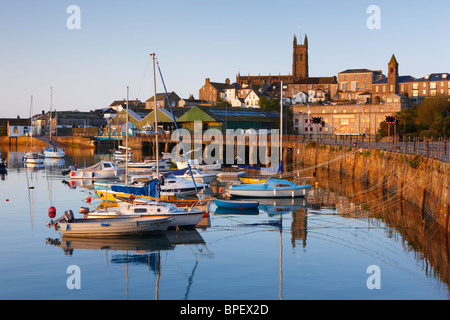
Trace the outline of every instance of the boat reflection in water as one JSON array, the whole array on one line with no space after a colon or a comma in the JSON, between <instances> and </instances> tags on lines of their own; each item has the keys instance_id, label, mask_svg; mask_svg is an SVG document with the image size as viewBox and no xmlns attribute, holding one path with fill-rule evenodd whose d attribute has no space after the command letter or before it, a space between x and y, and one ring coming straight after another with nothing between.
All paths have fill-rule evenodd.
<instances>
[{"instance_id":1,"label":"boat reflection in water","mask_svg":"<svg viewBox=\"0 0 450 320\"><path fill-rule=\"evenodd\" d=\"M198 265L200 256L203 252L207 252L205 241L198 231L194 229L188 230L169 230L161 233L148 236L134 237L118 237L105 239L105 238L94 239L90 238L73 238L64 236L56 239L48 238L45 243L61 248L64 251L65 255L72 256L79 250L102 250L113 255L106 258L107 263L126 265L125 274L126 280L126 295L128 300L128 265L144 265L156 275L155 299L159 300L159 283L162 275L161 260L161 252L174 250L176 246L185 245L200 245L197 258L192 269L186 289L185 298L188 299L190 288L193 282L193 276Z\"/></svg>"}]
</instances>

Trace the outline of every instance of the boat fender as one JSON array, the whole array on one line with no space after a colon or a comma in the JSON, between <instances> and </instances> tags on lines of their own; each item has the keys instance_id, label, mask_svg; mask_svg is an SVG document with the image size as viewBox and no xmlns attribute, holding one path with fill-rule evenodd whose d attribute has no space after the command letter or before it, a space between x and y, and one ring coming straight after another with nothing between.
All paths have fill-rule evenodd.
<instances>
[{"instance_id":1,"label":"boat fender","mask_svg":"<svg viewBox=\"0 0 450 320\"><path fill-rule=\"evenodd\" d=\"M53 206L51 206L48 210L48 215L51 219L55 218L56 214L56 208Z\"/></svg>"},{"instance_id":2,"label":"boat fender","mask_svg":"<svg viewBox=\"0 0 450 320\"><path fill-rule=\"evenodd\" d=\"M64 214L64 217L68 223L69 222L72 221L74 218L73 211L71 210L66 210Z\"/></svg>"}]
</instances>

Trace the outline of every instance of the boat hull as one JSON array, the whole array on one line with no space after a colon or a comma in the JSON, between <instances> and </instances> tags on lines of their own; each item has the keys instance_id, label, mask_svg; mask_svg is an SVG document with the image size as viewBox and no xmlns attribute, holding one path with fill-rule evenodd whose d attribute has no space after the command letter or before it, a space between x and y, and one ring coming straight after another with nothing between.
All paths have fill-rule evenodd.
<instances>
[{"instance_id":1,"label":"boat hull","mask_svg":"<svg viewBox=\"0 0 450 320\"><path fill-rule=\"evenodd\" d=\"M218 208L233 209L239 210L240 209L250 209L257 208L260 202L256 201L245 201L225 200L215 199L215 203Z\"/></svg>"},{"instance_id":2,"label":"boat hull","mask_svg":"<svg viewBox=\"0 0 450 320\"><path fill-rule=\"evenodd\" d=\"M166 216L167 217L151 217L129 218L84 219L77 219L67 222L59 222L60 231L64 236L79 237L100 237L119 236L145 234L151 232L164 231L168 229L172 219Z\"/></svg>"},{"instance_id":3,"label":"boat hull","mask_svg":"<svg viewBox=\"0 0 450 320\"><path fill-rule=\"evenodd\" d=\"M123 173L124 175L125 169L117 169L119 170L97 171L82 171L80 170L76 171L72 171L70 174L70 178L73 179L113 179L120 178L120 177Z\"/></svg>"},{"instance_id":4,"label":"boat hull","mask_svg":"<svg viewBox=\"0 0 450 320\"><path fill-rule=\"evenodd\" d=\"M160 218L169 217L171 220L168 227L169 228L185 227L183 228L191 227L195 227L200 221L203 217L203 212L186 212L184 213L165 213L161 215L156 214L146 215L141 215L141 217L156 218ZM100 211L96 212L94 211L84 216L88 219L98 219L119 218L127 215L119 215L113 212L109 213L104 211Z\"/></svg>"},{"instance_id":5,"label":"boat hull","mask_svg":"<svg viewBox=\"0 0 450 320\"><path fill-rule=\"evenodd\" d=\"M43 154L32 152L34 153L28 153L24 155L23 160L25 163L36 164L40 164L44 163L45 158Z\"/></svg>"},{"instance_id":6,"label":"boat hull","mask_svg":"<svg viewBox=\"0 0 450 320\"><path fill-rule=\"evenodd\" d=\"M54 150L50 149L46 149L44 152L44 157L47 158L63 158L65 156L65 152L64 151L60 149Z\"/></svg>"}]
</instances>

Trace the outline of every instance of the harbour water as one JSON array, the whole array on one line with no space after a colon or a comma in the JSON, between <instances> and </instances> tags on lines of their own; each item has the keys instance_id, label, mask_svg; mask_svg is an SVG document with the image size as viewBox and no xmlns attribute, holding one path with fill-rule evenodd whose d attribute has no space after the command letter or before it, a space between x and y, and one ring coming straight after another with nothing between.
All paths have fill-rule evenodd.
<instances>
[{"instance_id":1,"label":"harbour water","mask_svg":"<svg viewBox=\"0 0 450 320\"><path fill-rule=\"evenodd\" d=\"M338 186L322 188L323 182L313 189L307 199L262 200L257 214L217 214L213 204L209 215L193 230L169 231L158 235L146 237L94 240L90 239L66 240L53 228L47 228L48 207L55 206L58 218L65 210L72 209L77 217L80 206L88 206L87 197L93 197L91 205L98 204L94 191L84 186L71 186L69 177L61 174L64 169L75 163L80 167L93 164L110 154L70 150L62 162L47 162L41 167L24 167L20 160L23 151L1 148L2 156L7 156L10 161L7 174L0 176L0 299L63 300L90 299L123 300L246 300L363 299L449 300L450 294L448 282L448 247L437 238L435 230L428 233L420 226L416 232L411 226L399 225L394 219L384 215L375 215L369 209L385 205L390 212L388 200L373 199L363 205L349 201L345 191ZM73 268L79 269L79 288L69 286ZM210 192L215 195L230 182L213 182Z\"/></svg>"}]
</instances>

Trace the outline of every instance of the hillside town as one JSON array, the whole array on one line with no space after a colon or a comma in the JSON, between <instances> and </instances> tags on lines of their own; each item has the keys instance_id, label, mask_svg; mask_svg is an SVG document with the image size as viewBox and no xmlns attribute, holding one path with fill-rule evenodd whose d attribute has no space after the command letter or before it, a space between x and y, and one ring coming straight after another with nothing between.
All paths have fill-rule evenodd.
<instances>
[{"instance_id":1,"label":"hillside town","mask_svg":"<svg viewBox=\"0 0 450 320\"><path fill-rule=\"evenodd\" d=\"M449 73L434 73L418 78L408 75L401 75L398 61L393 53L388 61L386 71L367 68L347 69L327 77L315 77L309 75L308 55L308 38L305 34L303 44L299 44L294 34L293 45L292 73L288 75L250 75L244 76L238 73L233 83L229 77L223 81L213 81L208 77L200 86L197 99L192 95L187 98L180 97L175 91L158 93L144 101L123 99L112 101L110 105L86 112L79 111L43 110L29 119L0 119L0 136L21 136L29 134L31 124L34 135L49 135L52 127L51 133L60 136L75 135L116 137L123 135L125 130L126 108L128 103L130 135L153 133L155 100L158 107L159 129L167 133L175 129L174 119L179 127L193 130L194 121L202 121L204 130L215 128L225 133L227 129L279 129L281 95L286 110L283 116L288 124L283 133L305 135L318 133L336 135L377 135L387 116L401 115L405 109L415 111L428 98L443 98L444 106L443 118L447 116L450 92Z\"/></svg>"}]
</instances>

